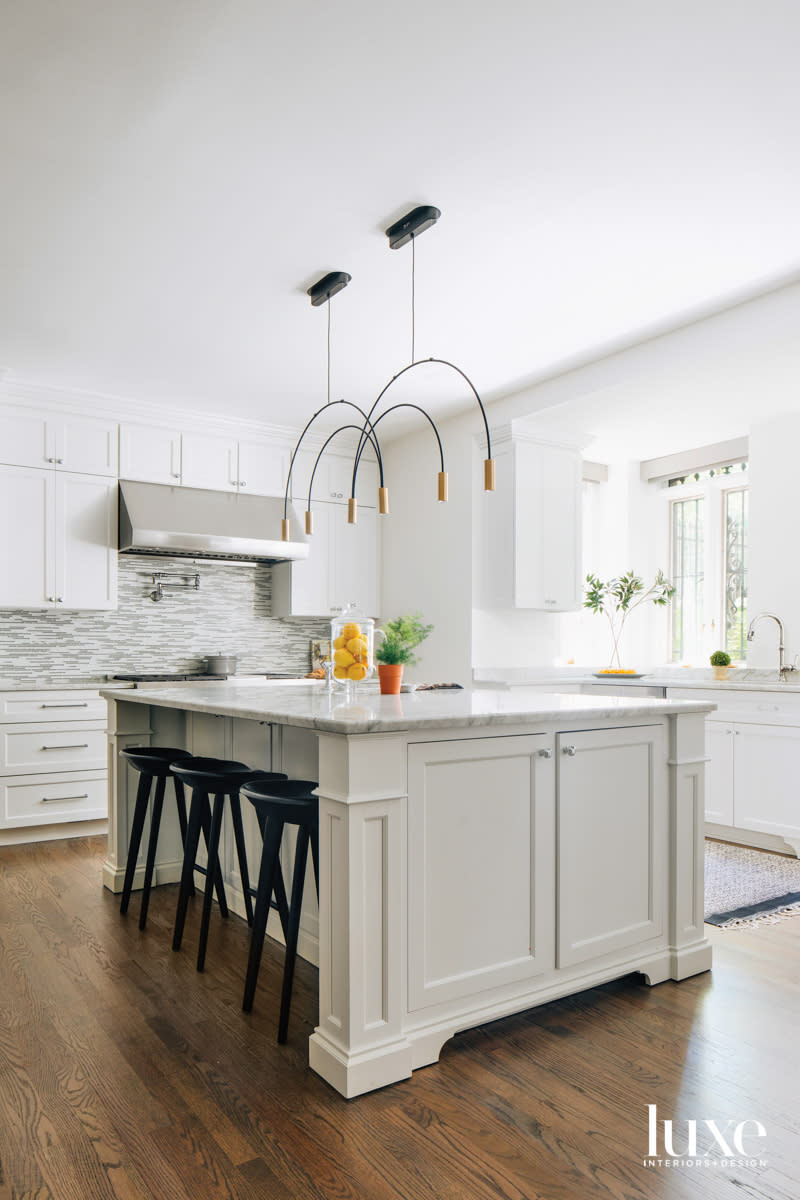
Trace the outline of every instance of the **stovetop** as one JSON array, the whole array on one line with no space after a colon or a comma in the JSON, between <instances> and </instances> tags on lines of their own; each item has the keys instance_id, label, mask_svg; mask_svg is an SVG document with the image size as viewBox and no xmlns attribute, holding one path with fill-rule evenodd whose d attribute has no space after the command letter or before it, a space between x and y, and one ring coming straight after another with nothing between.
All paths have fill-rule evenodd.
<instances>
[{"instance_id":1,"label":"stovetop","mask_svg":"<svg viewBox=\"0 0 800 1200\"><path fill-rule=\"evenodd\" d=\"M228 679L228 675L214 675L201 672L190 672L180 673L176 672L162 673L151 672L147 673L116 673L112 678L116 680L130 682L160 682L183 681L202 681L223 680Z\"/></svg>"}]
</instances>

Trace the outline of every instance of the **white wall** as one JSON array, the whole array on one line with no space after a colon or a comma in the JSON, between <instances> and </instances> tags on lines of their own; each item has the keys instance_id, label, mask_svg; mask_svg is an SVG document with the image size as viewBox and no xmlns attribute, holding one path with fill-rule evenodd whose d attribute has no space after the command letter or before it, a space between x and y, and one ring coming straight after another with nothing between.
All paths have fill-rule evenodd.
<instances>
[{"instance_id":1,"label":"white wall","mask_svg":"<svg viewBox=\"0 0 800 1200\"><path fill-rule=\"evenodd\" d=\"M800 651L800 546L798 542L798 508L797 447L800 446L800 413L796 412L753 425L750 436L750 546L749 613L751 617L764 610L777 614L784 623L787 661ZM765 669L777 666L778 630L773 622L761 622L757 628L755 640L748 646L747 665Z\"/></svg>"}]
</instances>

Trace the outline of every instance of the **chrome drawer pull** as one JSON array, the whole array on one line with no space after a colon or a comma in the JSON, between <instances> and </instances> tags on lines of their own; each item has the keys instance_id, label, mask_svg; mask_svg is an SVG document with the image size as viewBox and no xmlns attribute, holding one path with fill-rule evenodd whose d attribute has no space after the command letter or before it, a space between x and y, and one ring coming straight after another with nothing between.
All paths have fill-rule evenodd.
<instances>
[{"instance_id":1,"label":"chrome drawer pull","mask_svg":"<svg viewBox=\"0 0 800 1200\"><path fill-rule=\"evenodd\" d=\"M44 745L40 746L42 751L49 751L73 749L89 748L89 743L83 743L81 744L69 744L54 746Z\"/></svg>"},{"instance_id":2,"label":"chrome drawer pull","mask_svg":"<svg viewBox=\"0 0 800 1200\"><path fill-rule=\"evenodd\" d=\"M571 757L576 755L576 749L575 745L568 745L563 747L563 753L566 755Z\"/></svg>"},{"instance_id":3,"label":"chrome drawer pull","mask_svg":"<svg viewBox=\"0 0 800 1200\"><path fill-rule=\"evenodd\" d=\"M54 708L84 708L89 706L88 702L81 702L77 703L43 703L39 706L43 709Z\"/></svg>"},{"instance_id":4,"label":"chrome drawer pull","mask_svg":"<svg viewBox=\"0 0 800 1200\"><path fill-rule=\"evenodd\" d=\"M545 748L537 750L537 756L548 759L552 757L552 750L549 748Z\"/></svg>"},{"instance_id":5,"label":"chrome drawer pull","mask_svg":"<svg viewBox=\"0 0 800 1200\"><path fill-rule=\"evenodd\" d=\"M89 793L83 793L85 794L60 797L42 797L41 802L46 803L79 800L85 799L89 797Z\"/></svg>"}]
</instances>

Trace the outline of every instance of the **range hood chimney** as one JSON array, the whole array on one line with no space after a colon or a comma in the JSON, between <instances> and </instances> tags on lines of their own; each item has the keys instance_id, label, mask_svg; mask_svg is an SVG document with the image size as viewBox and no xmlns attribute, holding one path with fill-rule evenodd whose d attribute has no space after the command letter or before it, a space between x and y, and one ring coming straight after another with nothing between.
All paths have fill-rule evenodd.
<instances>
[{"instance_id":1,"label":"range hood chimney","mask_svg":"<svg viewBox=\"0 0 800 1200\"><path fill-rule=\"evenodd\" d=\"M280 539L283 498L257 496L122 480L119 485L119 549L121 553L190 557L270 564L308 558L309 547L294 509L289 507L291 541Z\"/></svg>"}]
</instances>

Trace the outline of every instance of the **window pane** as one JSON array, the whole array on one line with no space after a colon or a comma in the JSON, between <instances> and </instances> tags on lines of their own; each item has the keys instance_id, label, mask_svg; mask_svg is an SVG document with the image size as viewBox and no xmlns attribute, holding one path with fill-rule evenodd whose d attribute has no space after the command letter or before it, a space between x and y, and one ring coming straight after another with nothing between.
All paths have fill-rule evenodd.
<instances>
[{"instance_id":1,"label":"window pane","mask_svg":"<svg viewBox=\"0 0 800 1200\"><path fill-rule=\"evenodd\" d=\"M725 496L725 551L724 600L725 648L734 660L743 661L746 656L747 592L748 490L728 491Z\"/></svg>"},{"instance_id":2,"label":"window pane","mask_svg":"<svg viewBox=\"0 0 800 1200\"><path fill-rule=\"evenodd\" d=\"M688 661L699 661L701 653L704 593L704 502L702 498L673 502L671 506L671 580L677 589L671 604L671 658L673 662Z\"/></svg>"}]
</instances>

